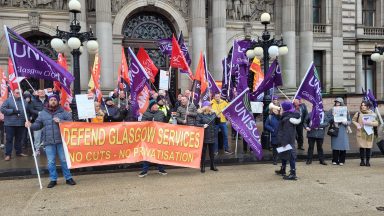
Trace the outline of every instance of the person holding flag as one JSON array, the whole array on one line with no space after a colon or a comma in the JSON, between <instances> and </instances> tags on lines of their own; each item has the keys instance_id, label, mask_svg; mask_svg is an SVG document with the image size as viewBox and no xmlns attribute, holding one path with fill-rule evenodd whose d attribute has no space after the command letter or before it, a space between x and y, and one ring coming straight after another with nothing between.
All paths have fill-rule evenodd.
<instances>
[{"instance_id":1,"label":"person holding flag","mask_svg":"<svg viewBox=\"0 0 384 216\"><path fill-rule=\"evenodd\" d=\"M30 108L30 112L32 116L32 122L34 122L38 116L39 112L41 112L44 108L48 102L48 99L45 94L45 91L41 89L40 88L37 92L37 97L34 98L34 100L32 100L32 104ZM36 130L33 132L34 140L34 146L36 151L36 155L39 155L40 153L40 148L42 144L41 137L42 130Z\"/></svg>"},{"instance_id":2,"label":"person holding flag","mask_svg":"<svg viewBox=\"0 0 384 216\"><path fill-rule=\"evenodd\" d=\"M214 148L216 156L218 153L218 137L219 131L220 129L222 133L224 152L226 154L231 154L233 153L229 150L228 141L228 132L227 121L225 117L222 113L222 112L228 104L227 102L221 99L221 93L215 93L214 98L211 102L212 106L212 108L216 113L218 116L216 121L215 134L215 146Z\"/></svg>"},{"instance_id":3,"label":"person holding flag","mask_svg":"<svg viewBox=\"0 0 384 216\"><path fill-rule=\"evenodd\" d=\"M21 97L21 93L19 89L16 89L11 93L12 97L10 97L3 103L1 107L1 111L4 115L4 122L6 137L6 142L5 161L11 161L12 151L14 147L16 151L16 156L23 157L28 156L22 152L22 135L25 129L24 124L26 122L25 115L23 115L24 107L21 100L25 100ZM29 112L29 110L26 106L25 110Z\"/></svg>"},{"instance_id":4,"label":"person holding flag","mask_svg":"<svg viewBox=\"0 0 384 216\"><path fill-rule=\"evenodd\" d=\"M48 168L50 178L50 182L47 187L51 188L57 185L57 177L58 179L56 168L56 153L59 157L61 166L64 177L67 185L75 185L76 183L72 178L71 174L67 166L64 151L61 134L59 127L59 123L72 121L71 114L67 112L61 107L59 101L59 97L55 94L53 94L48 97L48 103L44 109L44 110L40 112L37 118L33 124L29 121L25 121L25 127L30 128L33 130L38 130L43 129L44 136L43 137L43 141L45 146L45 150L47 158Z\"/></svg>"}]
</instances>

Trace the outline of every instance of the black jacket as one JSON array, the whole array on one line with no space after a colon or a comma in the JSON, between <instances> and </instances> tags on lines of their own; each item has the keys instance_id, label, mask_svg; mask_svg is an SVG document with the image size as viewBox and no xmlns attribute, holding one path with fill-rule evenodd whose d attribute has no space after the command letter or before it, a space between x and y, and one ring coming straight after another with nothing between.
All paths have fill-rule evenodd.
<instances>
[{"instance_id":1,"label":"black jacket","mask_svg":"<svg viewBox=\"0 0 384 216\"><path fill-rule=\"evenodd\" d=\"M144 121L150 121L165 122L166 119L163 111L159 110L158 110L154 112L147 110L143 115L141 120Z\"/></svg>"},{"instance_id":2,"label":"black jacket","mask_svg":"<svg viewBox=\"0 0 384 216\"><path fill-rule=\"evenodd\" d=\"M38 98L40 97L34 97L31 104L30 109L29 109L33 119L36 119L40 111L41 112L44 108L45 106L48 102L48 98L46 96L44 102L43 102Z\"/></svg>"},{"instance_id":3,"label":"black jacket","mask_svg":"<svg viewBox=\"0 0 384 216\"><path fill-rule=\"evenodd\" d=\"M215 141L215 123L214 119L216 118L216 113L208 114L199 113L197 116L196 121L196 126L203 127L204 125L209 123L208 127L204 129L204 143L211 144L213 144Z\"/></svg>"},{"instance_id":4,"label":"black jacket","mask_svg":"<svg viewBox=\"0 0 384 216\"><path fill-rule=\"evenodd\" d=\"M118 107L114 105L110 106L106 105L108 112L106 112L105 108L105 106L103 110L105 110L104 122L119 122L123 119L121 119L121 115L120 111Z\"/></svg>"}]
</instances>

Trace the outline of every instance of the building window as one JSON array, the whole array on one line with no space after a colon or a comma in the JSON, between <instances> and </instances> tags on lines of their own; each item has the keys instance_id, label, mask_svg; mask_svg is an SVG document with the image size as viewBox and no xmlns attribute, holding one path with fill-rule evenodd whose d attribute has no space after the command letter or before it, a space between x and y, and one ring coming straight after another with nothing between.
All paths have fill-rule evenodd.
<instances>
[{"instance_id":1,"label":"building window","mask_svg":"<svg viewBox=\"0 0 384 216\"><path fill-rule=\"evenodd\" d=\"M318 75L321 84L322 92L324 92L326 91L325 86L326 86L324 80L325 80L324 75L324 64L323 59L324 61L323 55L324 57L324 51L314 51L314 62Z\"/></svg>"},{"instance_id":2,"label":"building window","mask_svg":"<svg viewBox=\"0 0 384 216\"><path fill-rule=\"evenodd\" d=\"M321 22L321 0L313 0L313 23L316 24L320 24Z\"/></svg>"},{"instance_id":3,"label":"building window","mask_svg":"<svg viewBox=\"0 0 384 216\"><path fill-rule=\"evenodd\" d=\"M362 24L365 26L374 26L375 24L375 0L362 0Z\"/></svg>"},{"instance_id":4,"label":"building window","mask_svg":"<svg viewBox=\"0 0 384 216\"><path fill-rule=\"evenodd\" d=\"M364 89L366 90L371 89L374 93L375 91L375 82L376 78L375 69L375 63L371 60L370 55L363 55L363 66L364 82Z\"/></svg>"}]
</instances>

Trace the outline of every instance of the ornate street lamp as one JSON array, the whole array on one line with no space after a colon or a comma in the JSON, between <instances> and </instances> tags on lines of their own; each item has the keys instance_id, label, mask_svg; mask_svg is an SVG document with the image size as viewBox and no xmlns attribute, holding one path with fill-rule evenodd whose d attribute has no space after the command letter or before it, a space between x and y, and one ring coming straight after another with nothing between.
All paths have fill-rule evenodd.
<instances>
[{"instance_id":1,"label":"ornate street lamp","mask_svg":"<svg viewBox=\"0 0 384 216\"><path fill-rule=\"evenodd\" d=\"M260 40L259 36L256 42L254 42L251 47L246 53L246 54L249 59L253 59L256 55L259 59L263 58L264 73L267 73L269 69L269 63L270 59L276 58L280 55L286 55L288 52L288 47L284 44L282 36L280 40L271 37L270 33L267 28L268 24L270 24L270 14L264 12L261 16L261 22L265 27ZM265 122L269 114L266 108L271 101L271 95L269 90L264 93L263 105L264 103L263 118L263 124L265 127ZM264 147L269 146L269 132L263 129L261 140Z\"/></svg>"},{"instance_id":2,"label":"ornate street lamp","mask_svg":"<svg viewBox=\"0 0 384 216\"><path fill-rule=\"evenodd\" d=\"M75 78L74 83L74 94L81 94L80 81L80 67L79 60L80 56L83 51L83 45L86 41L86 48L90 54L94 54L98 52L98 44L91 28L88 32L84 32L80 33L81 26L79 20L77 20L77 14L81 12L81 3L77 0L70 0L68 4L69 10L73 15L73 19L70 24L70 31L68 32L59 30L59 28L57 25L56 35L51 41L51 45L58 53L69 52L73 55L73 73ZM74 101L72 101L71 106L74 119L77 119L77 110ZM88 73L88 71L85 72Z\"/></svg>"},{"instance_id":3,"label":"ornate street lamp","mask_svg":"<svg viewBox=\"0 0 384 216\"><path fill-rule=\"evenodd\" d=\"M384 54L383 56L384 50L384 46L378 46L376 43L375 45L375 49L372 55L371 56L371 60L375 61L376 62L383 62L384 60Z\"/></svg>"}]
</instances>

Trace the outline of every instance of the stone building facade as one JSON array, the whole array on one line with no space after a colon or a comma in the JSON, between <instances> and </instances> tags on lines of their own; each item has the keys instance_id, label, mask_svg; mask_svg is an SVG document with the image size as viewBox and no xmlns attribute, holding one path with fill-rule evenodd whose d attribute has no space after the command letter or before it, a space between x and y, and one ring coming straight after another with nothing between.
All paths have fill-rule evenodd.
<instances>
[{"instance_id":1,"label":"stone building facade","mask_svg":"<svg viewBox=\"0 0 384 216\"><path fill-rule=\"evenodd\" d=\"M362 88L373 89L379 100L384 98L383 73L383 64L372 62L370 58L376 44L384 44L384 0L79 0L82 6L82 12L79 19L83 31L93 29L99 42L102 65L101 84L103 90L111 90L116 84L118 67L121 57L121 47L131 47L136 50L142 45L147 50L159 68L168 69L169 60L160 54L155 41L182 32L187 43L192 57L192 71L195 69L200 51L207 52L209 69L216 80L221 80L222 67L221 61L229 51L233 40L247 37L256 38L262 34L264 27L260 22L260 13L267 12L271 14L272 20L267 29L277 38L283 37L289 49L288 55L280 57L284 79L284 90L293 92L299 86L309 64L314 61L318 69L324 92L329 95L342 94L358 95ZM0 0L0 24L7 25L53 57L57 54L49 46L49 40L55 35L56 25L62 30L69 31L70 14L67 6L68 0ZM81 56L81 89L86 89L94 56L84 52ZM0 33L0 67L7 71L8 50L2 27ZM177 87L184 89L191 85L186 76L176 75Z\"/></svg>"}]
</instances>

